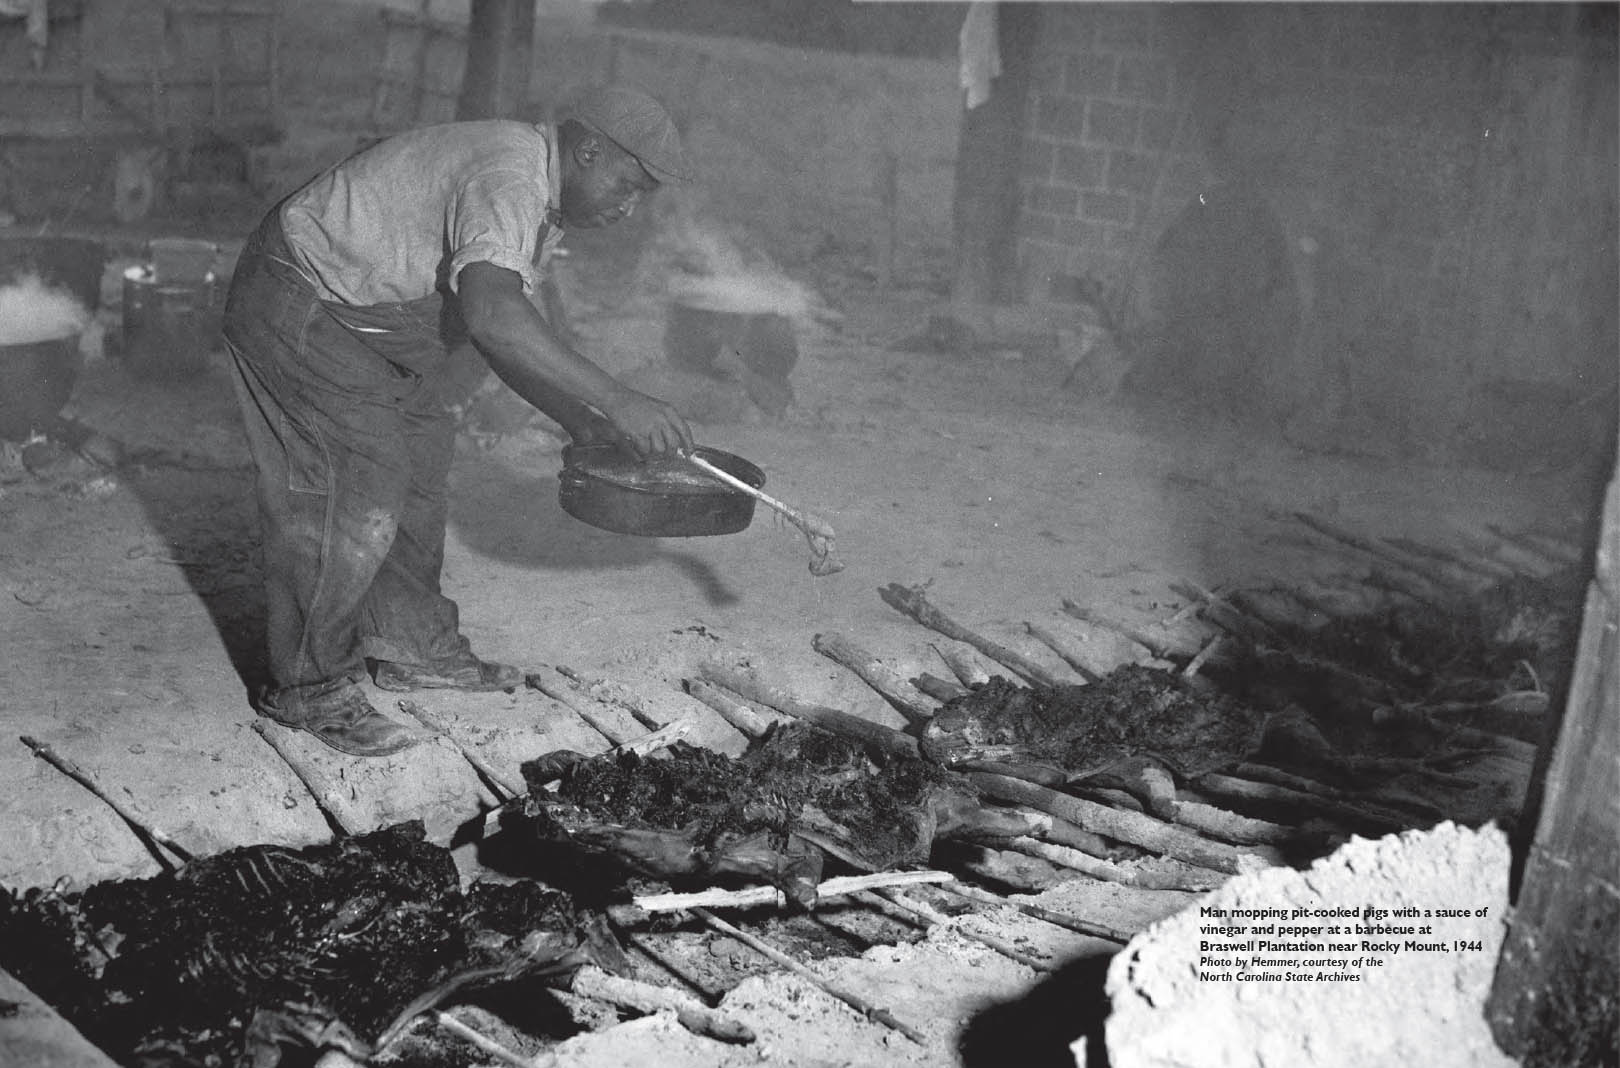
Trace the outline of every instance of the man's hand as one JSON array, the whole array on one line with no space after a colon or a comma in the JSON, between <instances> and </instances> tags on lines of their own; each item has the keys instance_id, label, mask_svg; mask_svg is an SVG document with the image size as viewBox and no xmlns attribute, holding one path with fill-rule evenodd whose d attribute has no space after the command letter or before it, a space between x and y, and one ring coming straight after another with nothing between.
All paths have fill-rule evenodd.
<instances>
[{"instance_id":1,"label":"man's hand","mask_svg":"<svg viewBox=\"0 0 1620 1068\"><path fill-rule=\"evenodd\" d=\"M579 405L566 421L560 418L558 420L569 435L573 446L585 446L603 444L616 444L621 440L620 435L611 422L595 411Z\"/></svg>"},{"instance_id":2,"label":"man's hand","mask_svg":"<svg viewBox=\"0 0 1620 1068\"><path fill-rule=\"evenodd\" d=\"M602 439L613 440L642 458L693 448L691 430L673 407L622 385L560 339L524 294L518 274L487 262L468 264L459 274L459 301L471 339L502 381L533 406L559 421L579 445ZM604 419L610 432L603 433Z\"/></svg>"},{"instance_id":3,"label":"man's hand","mask_svg":"<svg viewBox=\"0 0 1620 1068\"><path fill-rule=\"evenodd\" d=\"M603 411L617 433L622 444L628 447L639 457L644 459L677 451L688 452L694 447L691 432L686 422L673 406L631 389L623 388Z\"/></svg>"}]
</instances>

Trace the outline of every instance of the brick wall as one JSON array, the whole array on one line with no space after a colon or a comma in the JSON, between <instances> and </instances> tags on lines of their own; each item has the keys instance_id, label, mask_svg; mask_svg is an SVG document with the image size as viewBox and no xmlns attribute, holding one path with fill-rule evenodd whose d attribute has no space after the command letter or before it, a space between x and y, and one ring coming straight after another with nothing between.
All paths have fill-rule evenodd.
<instances>
[{"instance_id":1,"label":"brick wall","mask_svg":"<svg viewBox=\"0 0 1620 1068\"><path fill-rule=\"evenodd\" d=\"M1164 223L1162 205L1193 195L1203 174L1202 160L1188 142L1191 127L1176 104L1187 91L1175 64L1165 20L1150 8L1067 5L1047 13L1036 53L1034 83L1028 109L1022 183L1023 206L1019 231L1021 277L1026 298L1039 301L1060 293L1069 277L1104 280L1121 272L1141 230Z\"/></svg>"},{"instance_id":2,"label":"brick wall","mask_svg":"<svg viewBox=\"0 0 1620 1068\"><path fill-rule=\"evenodd\" d=\"M1046 5L1025 122L1018 246L1021 295L1031 302L1063 301L1093 285L1140 331L1138 363L1164 363L1159 384L1210 399L1210 387L1226 383L1231 401L1270 417L1346 423L1348 432L1409 442L1497 418L1479 406L1495 396L1527 393L1502 383L1535 382L1572 399L1611 387L1616 376L1617 178L1614 12L1560 5L1103 5ZM1259 220L1251 241L1232 228Z\"/></svg>"}]
</instances>

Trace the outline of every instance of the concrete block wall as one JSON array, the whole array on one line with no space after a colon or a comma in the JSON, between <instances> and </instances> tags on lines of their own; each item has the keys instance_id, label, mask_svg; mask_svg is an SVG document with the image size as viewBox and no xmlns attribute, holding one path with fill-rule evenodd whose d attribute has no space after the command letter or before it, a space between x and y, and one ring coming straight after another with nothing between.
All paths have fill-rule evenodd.
<instances>
[{"instance_id":1,"label":"concrete block wall","mask_svg":"<svg viewBox=\"0 0 1620 1068\"><path fill-rule=\"evenodd\" d=\"M1226 180L1256 183L1271 199L1308 201L1327 240L1363 247L1401 276L1391 287L1404 290L1413 280L1455 272L1461 211L1466 210L1488 30L1484 23L1448 24L1444 11L1373 11L1363 6L1229 8L1218 12L1171 7L1103 4L1057 6L1048 14L1039 52L1025 145L1023 226L1026 295L1038 300L1052 270L1072 270L1107 278L1135 244L1147 243L1201 191Z\"/></svg>"},{"instance_id":2,"label":"concrete block wall","mask_svg":"<svg viewBox=\"0 0 1620 1068\"><path fill-rule=\"evenodd\" d=\"M1023 204L1019 227L1019 257L1022 291L1028 300L1061 299L1066 282L1077 277L1105 281L1122 270L1140 233L1164 222L1164 206L1195 195L1205 169L1182 105L1190 86L1176 67L1167 26L1154 6L1056 5L1045 16L1036 53L1032 95L1028 108L1021 185Z\"/></svg>"},{"instance_id":3,"label":"concrete block wall","mask_svg":"<svg viewBox=\"0 0 1620 1068\"><path fill-rule=\"evenodd\" d=\"M716 216L760 222L779 234L795 233L814 243L827 234L854 241L876 232L883 221L879 187L886 156L897 156L901 191L898 222L902 247L912 257L950 232L952 154L958 130L960 104L954 62L797 49L767 43L656 32L615 30L617 60L586 72L588 79L601 79L612 68L618 78L643 86L668 104L701 167L697 188L714 202ZM540 69L552 70L541 55Z\"/></svg>"},{"instance_id":4,"label":"concrete block wall","mask_svg":"<svg viewBox=\"0 0 1620 1068\"><path fill-rule=\"evenodd\" d=\"M1519 404L1535 382L1545 406L1614 388L1620 318L1613 299L1620 272L1614 13L1562 5L1098 5L1045 5L1025 128L1018 243L1021 296L1032 303L1070 298L1085 279L1171 345L1196 346L1197 374L1167 376L1198 392L1217 380L1235 383L1234 399L1280 419L1345 425L1344 436L1423 448L1420 438L1464 434L1501 419L1492 397ZM1233 190L1268 219L1249 248L1229 234L1200 238L1175 228L1199 224L1200 195ZM1222 329L1173 321L1180 305L1228 304ZM1580 434L1598 440L1615 407L1612 394ZM1185 292L1201 270L1208 291Z\"/></svg>"}]
</instances>

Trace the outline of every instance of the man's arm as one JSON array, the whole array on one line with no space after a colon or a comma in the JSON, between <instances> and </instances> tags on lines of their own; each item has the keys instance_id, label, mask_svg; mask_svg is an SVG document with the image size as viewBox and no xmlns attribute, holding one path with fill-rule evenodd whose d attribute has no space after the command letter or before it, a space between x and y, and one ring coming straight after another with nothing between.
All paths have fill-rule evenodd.
<instances>
[{"instance_id":1,"label":"man's arm","mask_svg":"<svg viewBox=\"0 0 1620 1068\"><path fill-rule=\"evenodd\" d=\"M471 338L500 379L527 402L559 422L577 441L599 438L596 413L605 419L622 442L643 457L693 448L690 428L672 406L624 386L563 342L525 296L517 273L484 261L467 265L457 277L462 314Z\"/></svg>"},{"instance_id":2,"label":"man's arm","mask_svg":"<svg viewBox=\"0 0 1620 1068\"><path fill-rule=\"evenodd\" d=\"M548 274L542 277L537 287L542 315L551 326L555 335L571 347L579 349L578 335L572 330L563 302L560 289L552 275Z\"/></svg>"}]
</instances>

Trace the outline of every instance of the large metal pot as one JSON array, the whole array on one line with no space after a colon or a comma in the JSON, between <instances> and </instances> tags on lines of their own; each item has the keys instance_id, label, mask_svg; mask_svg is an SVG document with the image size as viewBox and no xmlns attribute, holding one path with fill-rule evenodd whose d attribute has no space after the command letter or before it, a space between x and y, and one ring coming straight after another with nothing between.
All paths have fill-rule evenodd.
<instances>
[{"instance_id":1,"label":"large metal pot","mask_svg":"<svg viewBox=\"0 0 1620 1068\"><path fill-rule=\"evenodd\" d=\"M612 445L568 447L563 454L564 466L560 474L559 503L565 512L587 524L616 533L658 537L685 537L730 534L746 529L752 521L755 499L719 482L676 456L642 462ZM721 450L699 447L694 453L757 489L763 487L766 478L760 469L743 458Z\"/></svg>"},{"instance_id":2,"label":"large metal pot","mask_svg":"<svg viewBox=\"0 0 1620 1068\"><path fill-rule=\"evenodd\" d=\"M46 431L68 399L82 366L78 331L52 338L0 343L0 438L17 441L26 439L33 431ZM104 243L90 239L63 237L18 237L0 238L0 286L9 285L28 275L36 275L46 286L66 288L92 315L100 305L101 285L107 252Z\"/></svg>"},{"instance_id":3,"label":"large metal pot","mask_svg":"<svg viewBox=\"0 0 1620 1068\"><path fill-rule=\"evenodd\" d=\"M82 360L79 348L79 335L73 335L33 342L0 345L0 438L15 441L26 440L33 431L46 431L71 394Z\"/></svg>"},{"instance_id":4,"label":"large metal pot","mask_svg":"<svg viewBox=\"0 0 1620 1068\"><path fill-rule=\"evenodd\" d=\"M671 363L685 370L712 375L716 373L716 362L722 353L734 353L744 366L755 373L785 382L799 357L793 321L782 315L768 312L731 310L678 301L669 307L665 324L664 351Z\"/></svg>"}]
</instances>

